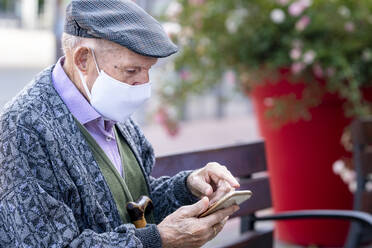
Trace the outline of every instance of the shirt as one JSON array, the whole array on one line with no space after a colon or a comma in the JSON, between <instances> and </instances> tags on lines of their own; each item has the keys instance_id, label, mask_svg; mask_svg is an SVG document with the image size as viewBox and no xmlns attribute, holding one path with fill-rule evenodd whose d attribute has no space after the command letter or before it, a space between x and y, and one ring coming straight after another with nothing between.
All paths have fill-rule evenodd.
<instances>
[{"instance_id":1,"label":"shirt","mask_svg":"<svg viewBox=\"0 0 372 248\"><path fill-rule=\"evenodd\" d=\"M74 117L84 126L113 163L121 176L123 176L122 169L122 165L116 139L113 128L116 122L106 120L94 109L75 85L70 79L64 70L63 65L65 57L60 58L52 72L53 85L58 93Z\"/></svg>"}]
</instances>

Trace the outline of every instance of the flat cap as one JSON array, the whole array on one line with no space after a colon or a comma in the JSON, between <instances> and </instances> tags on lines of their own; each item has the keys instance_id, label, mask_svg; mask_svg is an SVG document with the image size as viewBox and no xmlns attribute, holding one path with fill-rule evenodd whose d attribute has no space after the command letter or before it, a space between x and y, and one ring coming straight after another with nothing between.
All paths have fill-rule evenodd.
<instances>
[{"instance_id":1,"label":"flat cap","mask_svg":"<svg viewBox=\"0 0 372 248\"><path fill-rule=\"evenodd\" d=\"M141 55L159 58L169 56L177 52L177 47L170 39L163 28L160 23L142 9L131 0L72 0L67 7L66 12L66 17L64 31L69 34L76 36L88 38L99 38L111 41L123 46Z\"/></svg>"}]
</instances>

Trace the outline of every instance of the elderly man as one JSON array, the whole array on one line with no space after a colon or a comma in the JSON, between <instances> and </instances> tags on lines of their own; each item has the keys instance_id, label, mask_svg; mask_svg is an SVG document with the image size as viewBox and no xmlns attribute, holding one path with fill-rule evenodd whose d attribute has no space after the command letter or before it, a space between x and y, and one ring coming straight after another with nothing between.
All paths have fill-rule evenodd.
<instances>
[{"instance_id":1,"label":"elderly man","mask_svg":"<svg viewBox=\"0 0 372 248\"><path fill-rule=\"evenodd\" d=\"M227 192L240 185L225 167L213 162L198 170L181 172L173 177L154 178L150 176L155 161L152 148L130 116L150 95L149 70L157 62L157 58L169 56L178 50L166 35L160 24L131 1L109 0L73 0L67 8L63 46L65 54L57 63L39 74L5 109L0 119L0 247L199 247L212 238L221 230L229 215L238 210L236 205L202 218L197 218L210 204ZM146 216L148 223L144 228L136 228L130 221L125 204L144 195L149 195L154 203L154 212Z\"/></svg>"}]
</instances>

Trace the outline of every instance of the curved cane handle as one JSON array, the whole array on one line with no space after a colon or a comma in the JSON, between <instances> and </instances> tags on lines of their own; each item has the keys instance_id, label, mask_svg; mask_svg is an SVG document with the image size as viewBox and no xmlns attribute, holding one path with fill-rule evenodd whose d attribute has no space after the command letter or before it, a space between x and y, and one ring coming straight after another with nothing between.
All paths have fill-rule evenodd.
<instances>
[{"instance_id":1,"label":"curved cane handle","mask_svg":"<svg viewBox=\"0 0 372 248\"><path fill-rule=\"evenodd\" d=\"M151 199L147 196L142 196L135 202L129 202L127 205L127 210L130 217L131 221L136 227L137 228L141 228L145 227L147 223L145 218L145 214L147 211L151 211L153 208L153 204Z\"/></svg>"}]
</instances>

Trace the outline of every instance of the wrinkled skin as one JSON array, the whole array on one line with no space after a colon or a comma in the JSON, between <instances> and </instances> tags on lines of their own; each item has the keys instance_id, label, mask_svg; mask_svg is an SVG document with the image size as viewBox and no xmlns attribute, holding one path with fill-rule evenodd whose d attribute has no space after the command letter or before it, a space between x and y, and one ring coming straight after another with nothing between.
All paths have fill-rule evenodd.
<instances>
[{"instance_id":1,"label":"wrinkled skin","mask_svg":"<svg viewBox=\"0 0 372 248\"><path fill-rule=\"evenodd\" d=\"M220 232L228 219L229 216L239 209L239 207L235 205L225 209L221 210L202 218L197 217L207 209L209 205L209 201L207 197L205 197L193 205L182 207L167 217L157 226L162 239L163 248L177 248L196 247L200 247L213 238Z\"/></svg>"}]
</instances>

